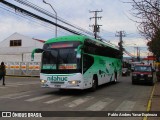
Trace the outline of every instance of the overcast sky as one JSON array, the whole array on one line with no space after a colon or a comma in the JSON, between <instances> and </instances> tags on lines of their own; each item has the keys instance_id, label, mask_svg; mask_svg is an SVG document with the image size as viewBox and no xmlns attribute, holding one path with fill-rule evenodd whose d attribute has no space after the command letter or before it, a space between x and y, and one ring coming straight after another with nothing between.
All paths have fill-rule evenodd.
<instances>
[{"instance_id":1,"label":"overcast sky","mask_svg":"<svg viewBox=\"0 0 160 120\"><path fill-rule=\"evenodd\" d=\"M94 13L90 13L89 11L102 10L104 11L98 13L98 16L102 16L102 19L98 20L98 25L102 25L100 29L100 36L108 41L117 45L119 41L119 37L115 37L116 32L119 31L124 31L126 35L123 39L125 48L132 54L136 54L135 48L133 47L140 47L142 53L140 54L144 54L147 53L146 48L147 50L146 45L147 41L142 37L138 34L137 27L137 25L132 21L129 18L133 19L131 15L131 11L132 7L129 3L122 3L130 0L44 0L49 3L53 6L57 13L58 17L62 18L66 20L70 23L80 27L87 30L92 31L92 28L88 26L94 24L94 19L90 20L89 18L94 16ZM32 38L34 38L46 40L56 36L54 35L55 31L55 27L53 26L48 26L52 28L46 28L43 24L38 21L34 22L26 16L21 16L17 15L13 12L9 12L4 9L6 8L1 2L0 5L0 27L1 25L0 34L0 41L4 40L5 39L12 34L16 32ZM54 12L49 5L44 4L41 0L27 0L40 7L41 7L54 14ZM59 28L58 29L58 36L67 35L71 34ZM30 9L20 4L19 4L13 0L7 0L7 1L15 4L28 10L30 10ZM54 18L53 21L55 21ZM131 47L126 47L129 46Z\"/></svg>"}]
</instances>

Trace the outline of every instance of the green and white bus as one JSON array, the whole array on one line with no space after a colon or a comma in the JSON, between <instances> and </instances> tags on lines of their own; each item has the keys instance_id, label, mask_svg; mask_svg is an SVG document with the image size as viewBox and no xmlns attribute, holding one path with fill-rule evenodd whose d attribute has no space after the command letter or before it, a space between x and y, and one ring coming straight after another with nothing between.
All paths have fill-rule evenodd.
<instances>
[{"instance_id":1,"label":"green and white bus","mask_svg":"<svg viewBox=\"0 0 160 120\"><path fill-rule=\"evenodd\" d=\"M101 41L94 39L89 37L76 35L71 35L73 36L66 36L50 39L44 43L43 49L34 49L32 53L32 57L34 60L34 53L42 53L41 66L41 70L40 74L41 84L42 87L56 88L63 89L86 89L90 88L92 91L96 90L97 86L100 85L110 82L117 82L117 80L121 74L121 68L122 66L120 56L120 52L118 48Z\"/></svg>"}]
</instances>

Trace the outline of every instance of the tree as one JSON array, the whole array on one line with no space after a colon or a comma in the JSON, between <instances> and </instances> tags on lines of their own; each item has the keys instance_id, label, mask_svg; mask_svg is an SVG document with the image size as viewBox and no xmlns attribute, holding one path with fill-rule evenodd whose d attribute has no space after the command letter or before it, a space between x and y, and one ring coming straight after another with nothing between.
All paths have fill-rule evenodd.
<instances>
[{"instance_id":1,"label":"tree","mask_svg":"<svg viewBox=\"0 0 160 120\"><path fill-rule=\"evenodd\" d=\"M160 32L159 32L153 37L155 38L151 38L153 39L146 44L150 47L148 48L150 52L151 50L156 56L157 60L159 60L160 54Z\"/></svg>"},{"instance_id":2,"label":"tree","mask_svg":"<svg viewBox=\"0 0 160 120\"><path fill-rule=\"evenodd\" d=\"M148 41L147 46L148 44L148 50L151 51L158 59L160 56L160 24L160 1L158 0L130 0L133 2L131 2L133 9L134 12L132 13L137 19L138 17L138 21L136 21L138 24L138 29L142 36L143 35Z\"/></svg>"},{"instance_id":3,"label":"tree","mask_svg":"<svg viewBox=\"0 0 160 120\"><path fill-rule=\"evenodd\" d=\"M120 52L120 58L122 61L123 57L123 52L125 49L123 47L123 41L121 40L118 44Z\"/></svg>"}]
</instances>

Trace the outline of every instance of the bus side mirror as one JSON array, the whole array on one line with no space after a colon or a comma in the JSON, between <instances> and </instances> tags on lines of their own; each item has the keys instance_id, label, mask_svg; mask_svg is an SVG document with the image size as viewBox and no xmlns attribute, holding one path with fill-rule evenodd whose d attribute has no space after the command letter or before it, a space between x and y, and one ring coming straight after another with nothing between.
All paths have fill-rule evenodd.
<instances>
[{"instance_id":1,"label":"bus side mirror","mask_svg":"<svg viewBox=\"0 0 160 120\"><path fill-rule=\"evenodd\" d=\"M34 54L37 53L42 53L44 50L40 48L37 48L33 50L31 56L31 61L34 61Z\"/></svg>"},{"instance_id":2,"label":"bus side mirror","mask_svg":"<svg viewBox=\"0 0 160 120\"><path fill-rule=\"evenodd\" d=\"M76 58L81 58L81 53L78 53L77 51Z\"/></svg>"},{"instance_id":3,"label":"bus side mirror","mask_svg":"<svg viewBox=\"0 0 160 120\"><path fill-rule=\"evenodd\" d=\"M77 58L81 58L81 50L82 52L81 48L82 50L82 45L79 45L77 49L76 59Z\"/></svg>"}]
</instances>

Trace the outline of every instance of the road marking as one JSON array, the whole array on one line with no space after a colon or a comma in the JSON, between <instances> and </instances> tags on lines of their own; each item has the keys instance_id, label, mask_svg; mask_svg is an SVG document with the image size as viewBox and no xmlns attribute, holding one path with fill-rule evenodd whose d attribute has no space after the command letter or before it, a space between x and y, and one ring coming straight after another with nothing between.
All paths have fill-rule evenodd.
<instances>
[{"instance_id":1,"label":"road marking","mask_svg":"<svg viewBox=\"0 0 160 120\"><path fill-rule=\"evenodd\" d=\"M30 96L31 95L21 95L23 96L19 96L11 98L9 99L18 99Z\"/></svg>"},{"instance_id":2,"label":"road marking","mask_svg":"<svg viewBox=\"0 0 160 120\"><path fill-rule=\"evenodd\" d=\"M95 98L93 97L88 96L84 98L80 98L73 101L64 105L67 107L72 107L72 108L77 106L83 103L88 101L89 100Z\"/></svg>"},{"instance_id":3,"label":"road marking","mask_svg":"<svg viewBox=\"0 0 160 120\"><path fill-rule=\"evenodd\" d=\"M47 98L53 95L43 95L45 96L40 96L32 98L25 100L26 101L30 102L37 101L42 99Z\"/></svg>"},{"instance_id":4,"label":"road marking","mask_svg":"<svg viewBox=\"0 0 160 120\"><path fill-rule=\"evenodd\" d=\"M128 100L124 101L119 105L115 111L131 111L133 108L135 104L135 102L131 101L126 101Z\"/></svg>"},{"instance_id":5,"label":"road marking","mask_svg":"<svg viewBox=\"0 0 160 120\"><path fill-rule=\"evenodd\" d=\"M18 87L18 85L14 84L16 85L8 84L4 86L7 87Z\"/></svg>"},{"instance_id":6,"label":"road marking","mask_svg":"<svg viewBox=\"0 0 160 120\"><path fill-rule=\"evenodd\" d=\"M47 101L43 103L49 104L57 102L61 100L63 100L71 97L69 96L66 96L62 97L48 101Z\"/></svg>"},{"instance_id":7,"label":"road marking","mask_svg":"<svg viewBox=\"0 0 160 120\"><path fill-rule=\"evenodd\" d=\"M26 91L28 92L15 93L10 94L2 96L0 98L11 98L20 96L26 94L30 93L32 91Z\"/></svg>"},{"instance_id":8,"label":"road marking","mask_svg":"<svg viewBox=\"0 0 160 120\"><path fill-rule=\"evenodd\" d=\"M10 83L8 84L4 85L6 86L1 86L0 89L2 89L12 87L16 87L26 85L37 84L38 86L38 83L12 83L14 84Z\"/></svg>"},{"instance_id":9,"label":"road marking","mask_svg":"<svg viewBox=\"0 0 160 120\"><path fill-rule=\"evenodd\" d=\"M26 85L35 84L39 84L41 83L33 82L19 82L15 83L11 83L7 84L8 86L21 85Z\"/></svg>"},{"instance_id":10,"label":"road marking","mask_svg":"<svg viewBox=\"0 0 160 120\"><path fill-rule=\"evenodd\" d=\"M9 88L5 86L1 86L3 87L0 87L0 89Z\"/></svg>"},{"instance_id":11,"label":"road marking","mask_svg":"<svg viewBox=\"0 0 160 120\"><path fill-rule=\"evenodd\" d=\"M108 98L106 98L102 100L97 102L89 107L85 109L92 111L100 111L101 110L108 105L114 101L115 100Z\"/></svg>"},{"instance_id":12,"label":"road marking","mask_svg":"<svg viewBox=\"0 0 160 120\"><path fill-rule=\"evenodd\" d=\"M152 91L150 97L148 101L147 110L146 109L147 112L150 111L152 102L153 95L155 90L156 82L152 89ZM143 120L147 120L148 118L149 117L145 116L144 115Z\"/></svg>"}]
</instances>

